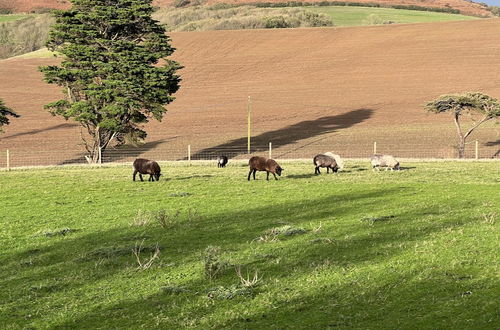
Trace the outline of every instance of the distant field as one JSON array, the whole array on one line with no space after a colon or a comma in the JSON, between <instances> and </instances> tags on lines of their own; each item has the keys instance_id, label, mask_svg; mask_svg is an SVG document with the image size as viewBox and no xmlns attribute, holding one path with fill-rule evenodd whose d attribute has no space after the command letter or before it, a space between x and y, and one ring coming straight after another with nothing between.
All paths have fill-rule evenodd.
<instances>
[{"instance_id":1,"label":"distant field","mask_svg":"<svg viewBox=\"0 0 500 330\"><path fill-rule=\"evenodd\" d=\"M129 328L222 328L239 329L298 328L325 329L330 327L383 329L396 324L402 329L494 329L498 307L498 221L500 200L498 162L402 163L403 171L372 172L367 162L348 162L343 173L315 176L311 163L283 163L284 175L279 181L266 182L264 172L257 173L258 181L246 182L247 167L231 163L224 169L208 166L182 166L164 164L161 182L131 182L131 167L101 168L75 168L2 172L0 203L0 239L3 246L0 256L0 320L4 329ZM211 279L204 276L207 246L220 246L218 273ZM149 269L141 270L132 250L142 244L139 260L144 263L158 244L161 253ZM260 280L254 287L244 288L234 270L239 266L244 278L258 274Z\"/></svg>"},{"instance_id":2,"label":"distant field","mask_svg":"<svg viewBox=\"0 0 500 330\"><path fill-rule=\"evenodd\" d=\"M9 14L7 15L0 15L0 23L6 22L13 21L24 18L29 16L30 15L14 14Z\"/></svg>"},{"instance_id":3,"label":"distant field","mask_svg":"<svg viewBox=\"0 0 500 330\"><path fill-rule=\"evenodd\" d=\"M472 16L432 12L386 8L362 7L332 6L329 7L307 7L307 9L313 12L326 14L332 17L334 25L339 26L347 26L366 25L366 21L369 15L374 14L382 20L385 21L391 21L395 23L419 23L445 21L470 20L480 19Z\"/></svg>"}]
</instances>

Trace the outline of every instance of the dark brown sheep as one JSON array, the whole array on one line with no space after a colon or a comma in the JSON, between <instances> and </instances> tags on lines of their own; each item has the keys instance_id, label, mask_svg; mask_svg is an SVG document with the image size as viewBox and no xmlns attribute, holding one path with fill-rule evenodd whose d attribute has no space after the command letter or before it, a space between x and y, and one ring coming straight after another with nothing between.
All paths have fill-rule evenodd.
<instances>
[{"instance_id":1,"label":"dark brown sheep","mask_svg":"<svg viewBox=\"0 0 500 330\"><path fill-rule=\"evenodd\" d=\"M337 172L339 167L338 166L334 158L326 155L321 154L317 154L313 159L313 163L315 166L315 174L321 174L320 169L320 167L326 167L327 169L327 173L329 173L329 169L332 169L332 172Z\"/></svg>"},{"instance_id":2,"label":"dark brown sheep","mask_svg":"<svg viewBox=\"0 0 500 330\"><path fill-rule=\"evenodd\" d=\"M150 176L148 181L159 181L161 174L161 169L156 161L146 159L138 158L133 163L134 170L133 175L133 181L135 181L137 172L139 173L139 177L142 182L143 180L142 174L149 174Z\"/></svg>"},{"instance_id":3,"label":"dark brown sheep","mask_svg":"<svg viewBox=\"0 0 500 330\"><path fill-rule=\"evenodd\" d=\"M276 161L272 159L268 159L264 157L255 156L249 159L249 164L250 170L248 176L248 180L249 182L252 172L254 180L256 179L255 175L257 171L267 171L267 176L266 180L269 180L269 173L272 173L276 181L277 179L276 174L280 177L283 170L280 166Z\"/></svg>"}]
</instances>

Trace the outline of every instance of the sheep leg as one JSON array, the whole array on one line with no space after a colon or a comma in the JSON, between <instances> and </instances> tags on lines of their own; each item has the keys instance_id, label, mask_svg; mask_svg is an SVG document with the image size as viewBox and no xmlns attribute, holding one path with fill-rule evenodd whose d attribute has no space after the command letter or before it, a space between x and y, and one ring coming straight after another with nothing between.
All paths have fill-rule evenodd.
<instances>
[{"instance_id":1,"label":"sheep leg","mask_svg":"<svg viewBox=\"0 0 500 330\"><path fill-rule=\"evenodd\" d=\"M133 181L136 181L136 175L138 171L136 170L134 170L133 175Z\"/></svg>"},{"instance_id":2,"label":"sheep leg","mask_svg":"<svg viewBox=\"0 0 500 330\"><path fill-rule=\"evenodd\" d=\"M320 174L320 171L318 166L316 167L315 168L315 173L316 175Z\"/></svg>"},{"instance_id":3,"label":"sheep leg","mask_svg":"<svg viewBox=\"0 0 500 330\"><path fill-rule=\"evenodd\" d=\"M277 178L275 173L272 173L276 181L277 180L279 179Z\"/></svg>"},{"instance_id":4,"label":"sheep leg","mask_svg":"<svg viewBox=\"0 0 500 330\"><path fill-rule=\"evenodd\" d=\"M253 171L251 168L248 175L248 181L250 181L251 175Z\"/></svg>"},{"instance_id":5,"label":"sheep leg","mask_svg":"<svg viewBox=\"0 0 500 330\"><path fill-rule=\"evenodd\" d=\"M329 174L330 167L327 167L327 174Z\"/></svg>"},{"instance_id":6,"label":"sheep leg","mask_svg":"<svg viewBox=\"0 0 500 330\"><path fill-rule=\"evenodd\" d=\"M253 172L253 179L256 180L256 175L257 169L254 169Z\"/></svg>"},{"instance_id":7,"label":"sheep leg","mask_svg":"<svg viewBox=\"0 0 500 330\"><path fill-rule=\"evenodd\" d=\"M266 180L269 181L269 173L271 172L267 171L266 170L267 174Z\"/></svg>"},{"instance_id":8,"label":"sheep leg","mask_svg":"<svg viewBox=\"0 0 500 330\"><path fill-rule=\"evenodd\" d=\"M139 172L139 177L142 183L144 181L143 178L142 174L140 173Z\"/></svg>"}]
</instances>

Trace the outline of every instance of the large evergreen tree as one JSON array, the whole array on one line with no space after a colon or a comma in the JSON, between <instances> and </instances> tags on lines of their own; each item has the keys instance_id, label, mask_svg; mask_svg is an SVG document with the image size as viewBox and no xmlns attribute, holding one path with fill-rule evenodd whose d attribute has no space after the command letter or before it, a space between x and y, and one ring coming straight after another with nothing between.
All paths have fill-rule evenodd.
<instances>
[{"instance_id":1,"label":"large evergreen tree","mask_svg":"<svg viewBox=\"0 0 500 330\"><path fill-rule=\"evenodd\" d=\"M497 99L491 97L485 94L474 92L468 92L470 93L443 95L436 99L427 103L425 107L429 112L436 113L443 113L448 112L452 114L459 140L458 147L458 154L459 158L465 157L465 148L466 140L474 130L478 128L482 123L500 117L500 104ZM464 131L462 127L460 118L464 115L468 115L472 120L472 125Z\"/></svg>"},{"instance_id":2,"label":"large evergreen tree","mask_svg":"<svg viewBox=\"0 0 500 330\"><path fill-rule=\"evenodd\" d=\"M19 115L17 114L12 110L6 106L5 105L1 99L0 100L0 132L2 132L1 126L6 125L10 123L8 116L15 117L19 117Z\"/></svg>"},{"instance_id":3,"label":"large evergreen tree","mask_svg":"<svg viewBox=\"0 0 500 330\"><path fill-rule=\"evenodd\" d=\"M81 134L88 152L87 161L94 163L99 160L99 149L103 150L112 143L122 144L126 135L135 139L144 139L147 133L140 127L151 118L161 120L166 110L164 106L174 100L173 94L179 89L180 76L175 72L182 67L174 61L167 59L174 51L163 27L151 17L153 10L150 0L71 0L73 5L70 10L55 12L56 23L52 28L47 45L50 50L60 53L63 59L60 66L47 66L39 68L44 74L46 82L63 87L65 98L51 103L46 106L52 114L74 119L84 127L89 135Z\"/></svg>"}]
</instances>

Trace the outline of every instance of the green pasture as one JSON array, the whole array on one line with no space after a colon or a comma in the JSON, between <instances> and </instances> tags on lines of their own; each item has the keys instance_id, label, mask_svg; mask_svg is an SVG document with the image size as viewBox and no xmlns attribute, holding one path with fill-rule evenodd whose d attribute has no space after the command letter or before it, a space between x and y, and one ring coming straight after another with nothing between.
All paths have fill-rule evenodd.
<instances>
[{"instance_id":1,"label":"green pasture","mask_svg":"<svg viewBox=\"0 0 500 330\"><path fill-rule=\"evenodd\" d=\"M500 164L496 162L450 162L402 163L403 171L372 172L367 162L347 162L344 172L316 176L310 163L283 163L284 172L279 181L265 181L265 173L257 173L257 181L247 182L247 166L233 164L221 170L212 165L162 164L163 176L160 182L132 182L130 166L93 168L78 167L0 172L0 322L2 329L176 329L180 328L279 329L493 329L498 328L499 249L498 224L500 193ZM148 264L158 247L160 254Z\"/></svg>"},{"instance_id":2,"label":"green pasture","mask_svg":"<svg viewBox=\"0 0 500 330\"><path fill-rule=\"evenodd\" d=\"M6 22L13 21L24 18L28 17L30 15L20 14L6 14L4 15L0 15L0 23Z\"/></svg>"},{"instance_id":3,"label":"green pasture","mask_svg":"<svg viewBox=\"0 0 500 330\"><path fill-rule=\"evenodd\" d=\"M350 26L367 25L368 16L373 14L384 21L391 21L395 23L419 23L445 21L470 20L478 19L480 18L456 14L443 13L426 11L408 10L388 8L364 7L334 6L317 6L319 7L311 6L306 9L318 13L323 13L331 16L333 23L337 26Z\"/></svg>"}]
</instances>

